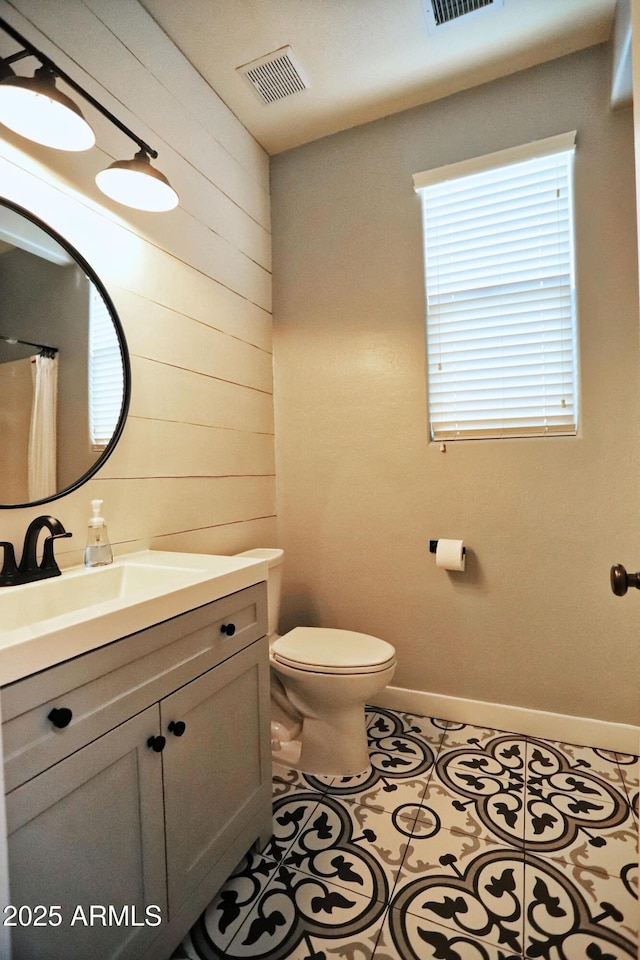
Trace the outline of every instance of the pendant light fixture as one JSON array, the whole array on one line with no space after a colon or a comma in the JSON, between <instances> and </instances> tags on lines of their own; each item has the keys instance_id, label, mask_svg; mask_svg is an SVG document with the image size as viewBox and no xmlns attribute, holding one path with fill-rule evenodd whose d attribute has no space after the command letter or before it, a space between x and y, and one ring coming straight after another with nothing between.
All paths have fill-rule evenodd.
<instances>
[{"instance_id":1,"label":"pendant light fixture","mask_svg":"<svg viewBox=\"0 0 640 960\"><path fill-rule=\"evenodd\" d=\"M165 211L176 207L180 199L165 175L150 163L158 153L128 128L104 106L16 31L1 17L0 28L25 48L10 56L0 59L0 122L24 137L47 146L62 150L79 151L88 149L95 144L95 134L72 99L57 88L56 78L61 79L138 145L139 150L133 159L117 161L96 175L96 183L105 195L128 206L149 211ZM36 57L41 64L32 78L17 76L9 64L30 56Z\"/></svg>"},{"instance_id":2,"label":"pendant light fixture","mask_svg":"<svg viewBox=\"0 0 640 960\"><path fill-rule=\"evenodd\" d=\"M167 211L177 206L179 199L177 194L163 174L151 165L150 158L145 149L140 149L132 160L117 161L96 175L96 182L99 188L104 194L121 203L139 209L156 212Z\"/></svg>"},{"instance_id":3,"label":"pendant light fixture","mask_svg":"<svg viewBox=\"0 0 640 960\"><path fill-rule=\"evenodd\" d=\"M36 70L32 78L9 76L0 81L0 121L15 132L35 142L61 150L82 151L91 148L95 143L95 134L75 103L56 87L54 74L50 68L44 65Z\"/></svg>"}]
</instances>

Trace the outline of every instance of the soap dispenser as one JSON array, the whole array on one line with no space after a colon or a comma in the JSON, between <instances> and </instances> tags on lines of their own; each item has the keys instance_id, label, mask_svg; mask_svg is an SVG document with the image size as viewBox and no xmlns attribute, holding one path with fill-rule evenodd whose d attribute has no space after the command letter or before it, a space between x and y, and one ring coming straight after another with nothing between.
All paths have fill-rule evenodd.
<instances>
[{"instance_id":1,"label":"soap dispenser","mask_svg":"<svg viewBox=\"0 0 640 960\"><path fill-rule=\"evenodd\" d=\"M87 542L84 557L85 566L90 567L109 564L113 561L113 556L105 520L100 514L103 501L96 499L91 501L93 516L89 519Z\"/></svg>"}]
</instances>

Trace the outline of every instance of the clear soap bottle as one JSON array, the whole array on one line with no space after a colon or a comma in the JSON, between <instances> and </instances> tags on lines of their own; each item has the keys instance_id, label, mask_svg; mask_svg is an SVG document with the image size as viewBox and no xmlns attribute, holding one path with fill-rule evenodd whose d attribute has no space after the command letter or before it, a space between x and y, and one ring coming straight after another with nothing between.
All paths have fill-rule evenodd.
<instances>
[{"instance_id":1,"label":"clear soap bottle","mask_svg":"<svg viewBox=\"0 0 640 960\"><path fill-rule=\"evenodd\" d=\"M85 566L90 567L109 564L113 562L113 556L105 520L100 514L103 501L97 499L91 501L93 516L89 519L87 542L84 557Z\"/></svg>"}]
</instances>

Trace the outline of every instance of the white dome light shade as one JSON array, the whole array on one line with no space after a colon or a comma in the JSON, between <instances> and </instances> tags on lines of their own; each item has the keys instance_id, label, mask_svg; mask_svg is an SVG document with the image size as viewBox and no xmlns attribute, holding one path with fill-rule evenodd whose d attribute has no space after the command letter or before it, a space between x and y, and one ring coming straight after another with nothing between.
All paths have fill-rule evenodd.
<instances>
[{"instance_id":1,"label":"white dome light shade","mask_svg":"<svg viewBox=\"0 0 640 960\"><path fill-rule=\"evenodd\" d=\"M163 174L151 165L149 158L144 150L140 150L132 160L124 161L116 161L96 175L96 182L100 190L106 195L120 203L138 209L155 212L167 211L176 207L179 201L178 195Z\"/></svg>"},{"instance_id":2,"label":"white dome light shade","mask_svg":"<svg viewBox=\"0 0 640 960\"><path fill-rule=\"evenodd\" d=\"M10 76L0 82L0 122L25 138L49 147L70 151L84 151L95 145L95 134L75 103L56 87L54 74L45 67L37 69L33 78Z\"/></svg>"}]
</instances>

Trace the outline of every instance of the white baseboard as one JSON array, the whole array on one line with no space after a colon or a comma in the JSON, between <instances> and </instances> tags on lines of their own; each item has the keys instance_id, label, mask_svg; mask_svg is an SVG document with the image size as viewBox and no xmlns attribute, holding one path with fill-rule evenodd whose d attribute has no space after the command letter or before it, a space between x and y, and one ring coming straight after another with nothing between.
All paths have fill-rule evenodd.
<instances>
[{"instance_id":1,"label":"white baseboard","mask_svg":"<svg viewBox=\"0 0 640 960\"><path fill-rule=\"evenodd\" d=\"M640 756L640 727L588 718L559 714L507 705L467 699L397 687L389 686L372 700L373 705L415 714L523 734L550 740L590 746Z\"/></svg>"}]
</instances>

